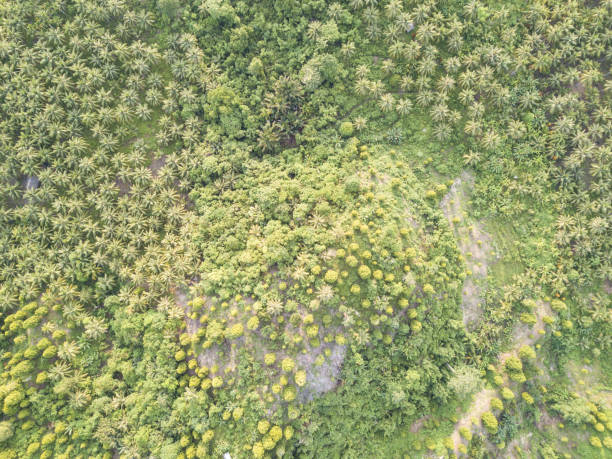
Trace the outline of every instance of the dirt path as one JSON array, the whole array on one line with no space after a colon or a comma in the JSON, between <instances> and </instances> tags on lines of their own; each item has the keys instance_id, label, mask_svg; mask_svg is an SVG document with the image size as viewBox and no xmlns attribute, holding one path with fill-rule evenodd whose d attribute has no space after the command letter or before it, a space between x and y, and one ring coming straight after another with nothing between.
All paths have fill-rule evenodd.
<instances>
[{"instance_id":1,"label":"dirt path","mask_svg":"<svg viewBox=\"0 0 612 459\"><path fill-rule=\"evenodd\" d=\"M541 301L536 301L537 307L533 312L536 316L537 320L535 325L531 326L523 323L518 323L513 330L513 342L511 350L499 355L499 362L501 366L509 356L518 356L518 350L521 346L526 345L533 346L540 337L541 337L537 330L544 329L545 325L543 321L543 317L552 313L549 303Z\"/></svg>"},{"instance_id":2,"label":"dirt path","mask_svg":"<svg viewBox=\"0 0 612 459\"><path fill-rule=\"evenodd\" d=\"M466 328L472 328L482 314L481 301L481 283L486 278L492 249L491 237L484 230L484 225L479 222L466 222L465 217L471 190L474 184L474 177L465 170L453 183L448 192L441 201L440 206L448 221L455 235L458 247L466 261L467 268L471 273L464 282L462 293L462 299L463 321Z\"/></svg>"},{"instance_id":3,"label":"dirt path","mask_svg":"<svg viewBox=\"0 0 612 459\"><path fill-rule=\"evenodd\" d=\"M475 418L479 420L483 413L489 410L490 403L491 399L495 397L497 393L494 389L483 389L474 396L474 400L472 404L457 423L455 429L452 434L451 437L455 446L455 454L458 455L458 446L461 442L462 438L459 432L461 428L465 427L471 430L472 418Z\"/></svg>"}]
</instances>

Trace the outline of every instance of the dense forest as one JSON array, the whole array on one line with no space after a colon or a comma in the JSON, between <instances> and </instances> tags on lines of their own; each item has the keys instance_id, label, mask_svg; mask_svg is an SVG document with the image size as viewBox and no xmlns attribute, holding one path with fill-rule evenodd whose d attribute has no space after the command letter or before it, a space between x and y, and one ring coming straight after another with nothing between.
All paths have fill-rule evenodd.
<instances>
[{"instance_id":1,"label":"dense forest","mask_svg":"<svg viewBox=\"0 0 612 459\"><path fill-rule=\"evenodd\" d=\"M612 0L2 0L0 8L0 459L39 458L490 458L612 458L612 77Z\"/></svg>"}]
</instances>

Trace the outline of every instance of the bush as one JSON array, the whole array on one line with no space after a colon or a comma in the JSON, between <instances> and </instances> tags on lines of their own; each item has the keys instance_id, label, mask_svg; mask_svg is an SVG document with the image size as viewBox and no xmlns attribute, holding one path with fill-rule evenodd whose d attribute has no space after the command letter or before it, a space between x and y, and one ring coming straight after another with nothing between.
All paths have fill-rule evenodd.
<instances>
[{"instance_id":1,"label":"bush","mask_svg":"<svg viewBox=\"0 0 612 459\"><path fill-rule=\"evenodd\" d=\"M555 299L551 301L550 305L553 310L557 312L565 311L567 308L566 304L562 301L557 299Z\"/></svg>"},{"instance_id":2,"label":"bush","mask_svg":"<svg viewBox=\"0 0 612 459\"><path fill-rule=\"evenodd\" d=\"M349 121L345 121L340 124L339 130L340 134L344 137L349 137L353 134L354 130L353 124Z\"/></svg>"},{"instance_id":3,"label":"bush","mask_svg":"<svg viewBox=\"0 0 612 459\"><path fill-rule=\"evenodd\" d=\"M534 399L533 398L530 394L526 392L522 392L521 397L522 395L523 400L528 404L531 405L534 403Z\"/></svg>"},{"instance_id":4,"label":"bush","mask_svg":"<svg viewBox=\"0 0 612 459\"><path fill-rule=\"evenodd\" d=\"M505 361L504 365L507 371L510 372L518 372L522 371L523 368L521 360L517 357L511 356Z\"/></svg>"},{"instance_id":5,"label":"bush","mask_svg":"<svg viewBox=\"0 0 612 459\"><path fill-rule=\"evenodd\" d=\"M498 428L498 422L495 416L489 411L488 411L484 413L483 414L481 418L482 421L484 426L490 434L494 434L497 432Z\"/></svg>"},{"instance_id":6,"label":"bush","mask_svg":"<svg viewBox=\"0 0 612 459\"><path fill-rule=\"evenodd\" d=\"M515 398L515 393L514 395L513 391L506 387L504 387L501 391L501 395L504 400L511 400Z\"/></svg>"},{"instance_id":7,"label":"bush","mask_svg":"<svg viewBox=\"0 0 612 459\"><path fill-rule=\"evenodd\" d=\"M253 456L258 459L263 457L265 453L265 450L262 443L261 442L257 442L253 445L252 450Z\"/></svg>"},{"instance_id":8,"label":"bush","mask_svg":"<svg viewBox=\"0 0 612 459\"><path fill-rule=\"evenodd\" d=\"M535 325L537 322L537 318L535 314L524 312L526 313L521 313L520 318L519 316L520 321L528 325Z\"/></svg>"},{"instance_id":9,"label":"bush","mask_svg":"<svg viewBox=\"0 0 612 459\"><path fill-rule=\"evenodd\" d=\"M358 274L360 278L364 280L369 278L371 274L371 271L369 267L365 265L361 265L358 269Z\"/></svg>"},{"instance_id":10,"label":"bush","mask_svg":"<svg viewBox=\"0 0 612 459\"><path fill-rule=\"evenodd\" d=\"M325 273L324 280L329 283L334 283L337 281L338 277L338 272L333 270L329 270Z\"/></svg>"},{"instance_id":11,"label":"bush","mask_svg":"<svg viewBox=\"0 0 612 459\"><path fill-rule=\"evenodd\" d=\"M282 438L283 434L282 428L278 426L273 426L270 430L269 434L272 439L275 443L279 441Z\"/></svg>"},{"instance_id":12,"label":"bush","mask_svg":"<svg viewBox=\"0 0 612 459\"><path fill-rule=\"evenodd\" d=\"M256 316L252 316L247 322L247 328L252 331L257 329L259 325L259 318Z\"/></svg>"},{"instance_id":13,"label":"bush","mask_svg":"<svg viewBox=\"0 0 612 459\"><path fill-rule=\"evenodd\" d=\"M472 432L466 427L461 427L459 430L459 432L460 436L469 442L471 441L472 437Z\"/></svg>"},{"instance_id":14,"label":"bush","mask_svg":"<svg viewBox=\"0 0 612 459\"><path fill-rule=\"evenodd\" d=\"M305 385L307 376L306 377L306 372L302 370L300 370L296 372L294 379L297 386L302 387Z\"/></svg>"},{"instance_id":15,"label":"bush","mask_svg":"<svg viewBox=\"0 0 612 459\"><path fill-rule=\"evenodd\" d=\"M523 345L519 350L519 357L524 360L531 360L536 358L536 353L534 349L531 346L527 345Z\"/></svg>"},{"instance_id":16,"label":"bush","mask_svg":"<svg viewBox=\"0 0 612 459\"><path fill-rule=\"evenodd\" d=\"M226 332L227 337L230 339L236 339L240 337L244 334L244 328L242 324L240 323L236 323L231 326Z\"/></svg>"},{"instance_id":17,"label":"bush","mask_svg":"<svg viewBox=\"0 0 612 459\"><path fill-rule=\"evenodd\" d=\"M9 421L3 421L1 422L0 423L0 443L1 443L11 438L13 434L14 429L12 423Z\"/></svg>"},{"instance_id":18,"label":"bush","mask_svg":"<svg viewBox=\"0 0 612 459\"><path fill-rule=\"evenodd\" d=\"M551 405L552 409L557 412L568 422L577 426L582 424L588 421L590 414L590 408L583 398L575 398L570 400L560 401Z\"/></svg>"},{"instance_id":19,"label":"bush","mask_svg":"<svg viewBox=\"0 0 612 459\"><path fill-rule=\"evenodd\" d=\"M292 371L295 367L295 363L291 358L287 357L282 361L281 366L282 370L287 373Z\"/></svg>"},{"instance_id":20,"label":"bush","mask_svg":"<svg viewBox=\"0 0 612 459\"><path fill-rule=\"evenodd\" d=\"M526 381L526 377L522 371L518 372L511 372L509 375L510 379L518 383L523 383Z\"/></svg>"},{"instance_id":21,"label":"bush","mask_svg":"<svg viewBox=\"0 0 612 459\"><path fill-rule=\"evenodd\" d=\"M481 387L481 381L479 371L475 368L463 365L456 370L455 371L449 381L448 386L459 398L465 398L476 392Z\"/></svg>"},{"instance_id":22,"label":"bush","mask_svg":"<svg viewBox=\"0 0 612 459\"><path fill-rule=\"evenodd\" d=\"M294 400L295 400L297 394L296 389L292 386L287 386L284 391L283 394L283 398L286 402L290 402Z\"/></svg>"},{"instance_id":23,"label":"bush","mask_svg":"<svg viewBox=\"0 0 612 459\"><path fill-rule=\"evenodd\" d=\"M596 436L591 436L589 440L590 444L594 447L597 448L602 448L602 444L600 439Z\"/></svg>"},{"instance_id":24,"label":"bush","mask_svg":"<svg viewBox=\"0 0 612 459\"><path fill-rule=\"evenodd\" d=\"M490 407L493 409L498 409L496 410L502 411L504 408L503 402L498 398L493 398L490 403Z\"/></svg>"}]
</instances>

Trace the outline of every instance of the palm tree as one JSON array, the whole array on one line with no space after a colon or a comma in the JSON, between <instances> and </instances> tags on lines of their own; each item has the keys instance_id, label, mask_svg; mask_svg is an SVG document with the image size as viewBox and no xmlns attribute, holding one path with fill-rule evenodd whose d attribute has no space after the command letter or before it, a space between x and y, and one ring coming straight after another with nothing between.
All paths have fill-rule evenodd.
<instances>
[{"instance_id":1,"label":"palm tree","mask_svg":"<svg viewBox=\"0 0 612 459\"><path fill-rule=\"evenodd\" d=\"M356 67L355 73L358 79L359 78L365 78L369 75L370 71L370 69L367 65L363 64L360 65Z\"/></svg>"},{"instance_id":2,"label":"palm tree","mask_svg":"<svg viewBox=\"0 0 612 459\"><path fill-rule=\"evenodd\" d=\"M396 111L401 115L405 115L409 114L412 109L412 103L409 99L405 98L401 98L397 103L396 107Z\"/></svg>"},{"instance_id":3,"label":"palm tree","mask_svg":"<svg viewBox=\"0 0 612 459\"><path fill-rule=\"evenodd\" d=\"M337 20L343 15L344 15L345 11L343 7L339 3L333 2L335 3L330 4L328 8L328 15L330 19Z\"/></svg>"},{"instance_id":4,"label":"palm tree","mask_svg":"<svg viewBox=\"0 0 612 459\"><path fill-rule=\"evenodd\" d=\"M402 11L402 4L401 0L390 0L390 1L386 6L385 8L386 12L386 16L389 18L394 18L398 16Z\"/></svg>"},{"instance_id":5,"label":"palm tree","mask_svg":"<svg viewBox=\"0 0 612 459\"><path fill-rule=\"evenodd\" d=\"M388 93L387 93L383 95L382 95L378 103L380 108L383 112L388 112L392 110L395 103L395 100L392 94Z\"/></svg>"},{"instance_id":6,"label":"palm tree","mask_svg":"<svg viewBox=\"0 0 612 459\"><path fill-rule=\"evenodd\" d=\"M431 116L433 120L439 122L443 121L448 117L450 112L448 108L445 104L441 103L432 107L431 112Z\"/></svg>"},{"instance_id":7,"label":"palm tree","mask_svg":"<svg viewBox=\"0 0 612 459\"><path fill-rule=\"evenodd\" d=\"M455 80L449 75L445 75L438 80L437 87L440 92L446 94L452 90L454 88L455 84Z\"/></svg>"},{"instance_id":8,"label":"palm tree","mask_svg":"<svg viewBox=\"0 0 612 459\"><path fill-rule=\"evenodd\" d=\"M470 150L467 154L463 155L464 161L466 166L468 166L472 167L476 165L480 162L481 158L481 154L472 150Z\"/></svg>"},{"instance_id":9,"label":"palm tree","mask_svg":"<svg viewBox=\"0 0 612 459\"><path fill-rule=\"evenodd\" d=\"M488 150L492 151L496 149L500 146L502 140L498 133L491 129L486 132L483 136L481 140L482 146Z\"/></svg>"},{"instance_id":10,"label":"palm tree","mask_svg":"<svg viewBox=\"0 0 612 459\"><path fill-rule=\"evenodd\" d=\"M320 21L315 20L309 23L306 33L307 37L312 41L316 41L320 38L322 29L322 25Z\"/></svg>"},{"instance_id":11,"label":"palm tree","mask_svg":"<svg viewBox=\"0 0 612 459\"><path fill-rule=\"evenodd\" d=\"M370 86L370 90L373 96L377 97L381 95L385 89L385 85L382 81L378 80L371 82Z\"/></svg>"},{"instance_id":12,"label":"palm tree","mask_svg":"<svg viewBox=\"0 0 612 459\"><path fill-rule=\"evenodd\" d=\"M341 53L345 58L349 58L350 57L354 54L356 49L355 46L354 42L350 41L345 43L344 43L341 48Z\"/></svg>"},{"instance_id":13,"label":"palm tree","mask_svg":"<svg viewBox=\"0 0 612 459\"><path fill-rule=\"evenodd\" d=\"M275 123L271 123L268 120L266 123L258 132L257 147L264 153L271 152L275 150L278 144L280 139L279 130L279 126Z\"/></svg>"},{"instance_id":14,"label":"palm tree","mask_svg":"<svg viewBox=\"0 0 612 459\"><path fill-rule=\"evenodd\" d=\"M434 95L432 91L425 89L421 90L419 90L416 97L417 105L418 103L421 107L425 107L429 105L434 99Z\"/></svg>"}]
</instances>

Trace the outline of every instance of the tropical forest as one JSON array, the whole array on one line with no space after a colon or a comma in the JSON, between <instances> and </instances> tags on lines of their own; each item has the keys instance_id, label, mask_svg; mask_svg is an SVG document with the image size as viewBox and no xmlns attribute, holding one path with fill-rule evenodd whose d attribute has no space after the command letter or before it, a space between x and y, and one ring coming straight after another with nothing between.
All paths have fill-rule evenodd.
<instances>
[{"instance_id":1,"label":"tropical forest","mask_svg":"<svg viewBox=\"0 0 612 459\"><path fill-rule=\"evenodd\" d=\"M0 0L0 459L219 459L612 458L612 0Z\"/></svg>"}]
</instances>

